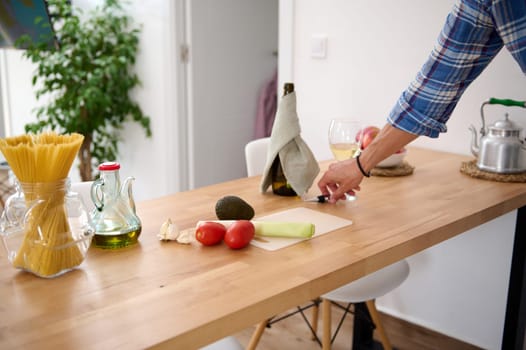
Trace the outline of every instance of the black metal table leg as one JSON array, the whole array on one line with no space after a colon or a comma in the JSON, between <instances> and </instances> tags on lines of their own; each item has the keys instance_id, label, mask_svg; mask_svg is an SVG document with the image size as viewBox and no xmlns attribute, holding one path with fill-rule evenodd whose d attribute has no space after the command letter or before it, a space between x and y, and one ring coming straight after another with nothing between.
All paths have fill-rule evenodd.
<instances>
[{"instance_id":1,"label":"black metal table leg","mask_svg":"<svg viewBox=\"0 0 526 350\"><path fill-rule=\"evenodd\" d=\"M516 224L512 259L506 311L502 343L501 348L507 350L512 349L519 350L523 350L525 345L526 313L526 205L518 209Z\"/></svg>"},{"instance_id":2,"label":"black metal table leg","mask_svg":"<svg viewBox=\"0 0 526 350\"><path fill-rule=\"evenodd\" d=\"M373 339L374 324L372 323L370 315L366 305L364 302L354 304L355 308L353 326L353 337L352 350L380 350L384 347L378 342Z\"/></svg>"}]
</instances>

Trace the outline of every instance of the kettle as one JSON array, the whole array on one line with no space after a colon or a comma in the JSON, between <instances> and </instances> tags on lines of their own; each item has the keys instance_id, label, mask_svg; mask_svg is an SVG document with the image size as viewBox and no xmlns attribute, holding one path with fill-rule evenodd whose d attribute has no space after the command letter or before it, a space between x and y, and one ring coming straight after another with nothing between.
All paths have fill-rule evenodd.
<instances>
[{"instance_id":1,"label":"kettle","mask_svg":"<svg viewBox=\"0 0 526 350\"><path fill-rule=\"evenodd\" d=\"M477 156L477 167L482 170L490 172L503 174L520 173L526 171L526 149L525 140L520 137L522 128L508 118L510 117L506 112L504 120L500 120L491 125L486 128L485 124L484 107L489 104L498 104L506 106L517 106L526 108L526 102L506 99L500 99L492 98L482 104L481 109L482 126L480 130L481 137L479 146L476 129L472 124L469 128L472 133L471 151L476 158Z\"/></svg>"}]
</instances>

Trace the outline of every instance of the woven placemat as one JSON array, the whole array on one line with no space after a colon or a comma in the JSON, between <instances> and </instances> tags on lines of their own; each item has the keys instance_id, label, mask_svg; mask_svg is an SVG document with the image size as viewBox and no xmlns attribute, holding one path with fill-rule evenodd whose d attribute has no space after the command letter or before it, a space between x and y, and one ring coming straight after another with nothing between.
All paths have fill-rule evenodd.
<instances>
[{"instance_id":1,"label":"woven placemat","mask_svg":"<svg viewBox=\"0 0 526 350\"><path fill-rule=\"evenodd\" d=\"M411 166L408 162L404 161L399 165L394 167L384 168L376 167L371 170L371 175L376 176L393 177L400 176L404 176L412 174L414 170L414 166Z\"/></svg>"},{"instance_id":2,"label":"woven placemat","mask_svg":"<svg viewBox=\"0 0 526 350\"><path fill-rule=\"evenodd\" d=\"M476 166L476 160L469 160L461 163L460 171L465 174L475 178L493 181L502 182L517 182L521 183L526 182L526 172L519 173L513 174L501 174L493 173L481 170Z\"/></svg>"}]
</instances>

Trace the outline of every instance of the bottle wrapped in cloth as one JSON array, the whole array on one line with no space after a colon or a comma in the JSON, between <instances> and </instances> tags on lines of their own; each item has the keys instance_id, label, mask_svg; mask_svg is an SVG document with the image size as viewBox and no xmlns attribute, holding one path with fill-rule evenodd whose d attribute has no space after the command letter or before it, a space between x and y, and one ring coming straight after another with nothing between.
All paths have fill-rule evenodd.
<instances>
[{"instance_id":1,"label":"bottle wrapped in cloth","mask_svg":"<svg viewBox=\"0 0 526 350\"><path fill-rule=\"evenodd\" d=\"M272 183L272 166L275 160L279 159L283 173L288 183L297 195L302 196L306 193L313 183L320 170L319 166L312 152L300 135L301 132L299 120L296 110L296 95L293 90L283 96L278 108L272 130L265 169L264 170L260 187L261 192L266 192L268 188Z\"/></svg>"}]
</instances>

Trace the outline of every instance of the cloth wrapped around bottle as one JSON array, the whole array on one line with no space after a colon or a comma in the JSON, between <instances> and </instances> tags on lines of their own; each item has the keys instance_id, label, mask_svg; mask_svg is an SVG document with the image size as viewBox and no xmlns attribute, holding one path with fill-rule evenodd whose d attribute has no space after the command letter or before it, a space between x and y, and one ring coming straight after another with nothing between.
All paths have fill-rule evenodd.
<instances>
[{"instance_id":1,"label":"cloth wrapped around bottle","mask_svg":"<svg viewBox=\"0 0 526 350\"><path fill-rule=\"evenodd\" d=\"M278 107L271 135L267 159L260 186L261 192L266 192L268 188L272 183L271 172L272 163L278 155L280 159L284 174L288 182L294 190L300 196L307 192L312 185L320 170L318 163L309 147L300 136L301 131L298 116L296 110L296 93L292 92L283 97Z\"/></svg>"}]
</instances>

